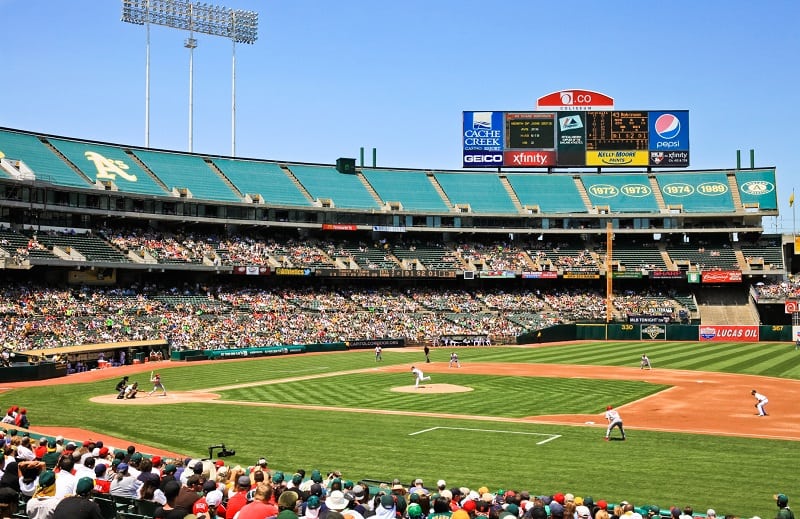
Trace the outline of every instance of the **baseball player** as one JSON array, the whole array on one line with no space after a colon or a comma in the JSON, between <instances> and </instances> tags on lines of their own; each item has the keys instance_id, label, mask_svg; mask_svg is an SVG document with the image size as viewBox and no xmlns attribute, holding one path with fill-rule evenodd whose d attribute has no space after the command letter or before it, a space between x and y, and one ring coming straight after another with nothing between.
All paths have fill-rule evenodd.
<instances>
[{"instance_id":1,"label":"baseball player","mask_svg":"<svg viewBox=\"0 0 800 519\"><path fill-rule=\"evenodd\" d=\"M458 368L461 368L460 363L457 352L452 352L450 356L449 368L450 367L451 368L454 366Z\"/></svg>"},{"instance_id":2,"label":"baseball player","mask_svg":"<svg viewBox=\"0 0 800 519\"><path fill-rule=\"evenodd\" d=\"M650 370L652 369L650 361L647 355L646 354L642 354L640 364L640 369L646 369Z\"/></svg>"},{"instance_id":3,"label":"baseball player","mask_svg":"<svg viewBox=\"0 0 800 519\"><path fill-rule=\"evenodd\" d=\"M411 370L412 374L416 377L415 384L415 388L419 387L420 382L429 381L432 379L428 376L428 377L424 376L424 373L418 368L412 365Z\"/></svg>"},{"instance_id":4,"label":"baseball player","mask_svg":"<svg viewBox=\"0 0 800 519\"><path fill-rule=\"evenodd\" d=\"M166 396L167 394L166 390L161 380L160 374L151 372L151 376L150 380L154 385L153 389L147 395L151 395L157 390L162 390L162 396Z\"/></svg>"},{"instance_id":5,"label":"baseball player","mask_svg":"<svg viewBox=\"0 0 800 519\"><path fill-rule=\"evenodd\" d=\"M623 442L627 437L624 430L623 423L622 419L617 411L613 407L609 405L606 410L605 417L607 420L609 425L608 425L605 437L605 441L609 441L611 432L613 428L618 427L621 433Z\"/></svg>"},{"instance_id":6,"label":"baseball player","mask_svg":"<svg viewBox=\"0 0 800 519\"><path fill-rule=\"evenodd\" d=\"M382 347L378 344L375 348L375 361L377 362L382 361Z\"/></svg>"},{"instance_id":7,"label":"baseball player","mask_svg":"<svg viewBox=\"0 0 800 519\"><path fill-rule=\"evenodd\" d=\"M751 395L755 398L757 402L756 402L755 406L758 411L758 416L766 416L768 415L765 410L765 405L769 402L766 396L758 392L754 388L751 392Z\"/></svg>"}]
</instances>

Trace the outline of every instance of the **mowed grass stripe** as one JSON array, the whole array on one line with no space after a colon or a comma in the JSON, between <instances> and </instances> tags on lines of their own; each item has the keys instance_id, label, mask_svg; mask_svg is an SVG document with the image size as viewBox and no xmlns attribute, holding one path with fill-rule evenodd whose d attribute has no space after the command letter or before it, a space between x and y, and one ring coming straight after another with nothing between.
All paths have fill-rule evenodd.
<instances>
[{"instance_id":1,"label":"mowed grass stripe","mask_svg":"<svg viewBox=\"0 0 800 519\"><path fill-rule=\"evenodd\" d=\"M414 385L410 374L387 373L360 373L333 376L307 381L294 381L221 391L221 398L225 400L372 409L382 409L413 412L436 412L456 414L521 418L527 416L551 414L583 414L601 412L608 403L618 405L642 398L669 387L635 381L571 379L565 378L495 376L486 375L432 374L432 381L425 384L450 384L472 388L469 392L441 394L418 392L394 392L393 387Z\"/></svg>"}]
</instances>

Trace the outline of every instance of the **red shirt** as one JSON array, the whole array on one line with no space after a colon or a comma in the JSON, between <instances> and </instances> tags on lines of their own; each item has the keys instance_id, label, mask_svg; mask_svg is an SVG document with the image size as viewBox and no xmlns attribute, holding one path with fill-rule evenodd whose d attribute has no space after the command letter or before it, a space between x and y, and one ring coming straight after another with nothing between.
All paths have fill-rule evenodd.
<instances>
[{"instance_id":1,"label":"red shirt","mask_svg":"<svg viewBox=\"0 0 800 519\"><path fill-rule=\"evenodd\" d=\"M208 512L208 507L205 496L195 502L193 506L192 513L197 515ZM226 519L226 508L221 504L216 506L216 516L221 519Z\"/></svg>"},{"instance_id":2,"label":"red shirt","mask_svg":"<svg viewBox=\"0 0 800 519\"><path fill-rule=\"evenodd\" d=\"M227 513L229 517L232 517L244 507L247 503L246 495L248 490L238 492L229 498L227 505Z\"/></svg>"},{"instance_id":3,"label":"red shirt","mask_svg":"<svg viewBox=\"0 0 800 519\"><path fill-rule=\"evenodd\" d=\"M263 519L269 517L274 517L278 515L278 508L275 506L263 501L255 500L253 502L246 505L239 512L238 519Z\"/></svg>"},{"instance_id":4,"label":"red shirt","mask_svg":"<svg viewBox=\"0 0 800 519\"><path fill-rule=\"evenodd\" d=\"M95 479L95 484L93 490L95 493L108 494L110 490L110 481L107 480Z\"/></svg>"}]
</instances>

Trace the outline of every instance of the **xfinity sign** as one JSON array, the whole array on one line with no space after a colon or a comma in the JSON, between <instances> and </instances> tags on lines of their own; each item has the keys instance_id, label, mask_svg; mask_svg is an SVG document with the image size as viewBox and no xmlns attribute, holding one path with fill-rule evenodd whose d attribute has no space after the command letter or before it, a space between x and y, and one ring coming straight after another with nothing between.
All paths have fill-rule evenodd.
<instances>
[{"instance_id":1,"label":"xfinity sign","mask_svg":"<svg viewBox=\"0 0 800 519\"><path fill-rule=\"evenodd\" d=\"M503 159L504 161L503 153L499 152L494 153L492 152L469 152L465 151L463 155L463 167L488 166L495 166L499 167L503 165Z\"/></svg>"}]
</instances>

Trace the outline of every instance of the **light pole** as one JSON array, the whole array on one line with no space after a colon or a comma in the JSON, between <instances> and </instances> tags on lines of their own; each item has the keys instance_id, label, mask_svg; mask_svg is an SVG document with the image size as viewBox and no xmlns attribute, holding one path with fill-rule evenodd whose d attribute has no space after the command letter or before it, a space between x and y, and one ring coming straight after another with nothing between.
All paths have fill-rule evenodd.
<instances>
[{"instance_id":1,"label":"light pole","mask_svg":"<svg viewBox=\"0 0 800 519\"><path fill-rule=\"evenodd\" d=\"M194 32L229 38L233 42L232 65L232 86L231 155L235 156L236 150L235 143L236 109L235 86L235 43L253 44L257 40L258 13L252 11L238 10L201 3L193 3L180 0L122 0L122 21L138 25L145 25L147 29L146 55L145 120L145 146L149 148L150 76L150 48L149 25L153 24L190 31L184 45L190 50L189 73L189 151L192 152L193 128L193 51L197 46L197 40L193 38Z\"/></svg>"}]
</instances>

